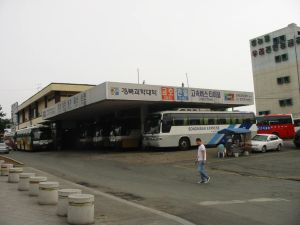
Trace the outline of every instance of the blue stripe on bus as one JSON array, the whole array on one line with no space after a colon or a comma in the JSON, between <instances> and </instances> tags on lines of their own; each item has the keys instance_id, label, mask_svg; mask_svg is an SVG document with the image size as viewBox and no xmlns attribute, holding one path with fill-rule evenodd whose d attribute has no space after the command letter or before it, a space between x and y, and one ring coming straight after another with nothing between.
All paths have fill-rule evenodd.
<instances>
[{"instance_id":1,"label":"blue stripe on bus","mask_svg":"<svg viewBox=\"0 0 300 225\"><path fill-rule=\"evenodd\" d=\"M249 129L253 126L252 125L251 123L243 123L245 124L241 124L240 127L241 128Z\"/></svg>"},{"instance_id":2,"label":"blue stripe on bus","mask_svg":"<svg viewBox=\"0 0 300 225\"><path fill-rule=\"evenodd\" d=\"M217 131L216 133L212 138L207 144L210 145L214 145L219 143L223 141L224 136L223 134L219 134ZM231 124L227 127L229 128L233 128L236 126L233 124ZM221 137L221 141L217 141L220 139Z\"/></svg>"}]
</instances>

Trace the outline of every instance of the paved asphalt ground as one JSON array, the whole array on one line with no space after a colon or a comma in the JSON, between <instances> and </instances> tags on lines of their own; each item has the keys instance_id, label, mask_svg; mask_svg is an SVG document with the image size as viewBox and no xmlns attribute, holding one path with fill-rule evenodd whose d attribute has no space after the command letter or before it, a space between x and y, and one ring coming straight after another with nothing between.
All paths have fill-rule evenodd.
<instances>
[{"instance_id":1,"label":"paved asphalt ground","mask_svg":"<svg viewBox=\"0 0 300 225\"><path fill-rule=\"evenodd\" d=\"M252 154L248 157L217 159L215 149L208 149L209 157L207 167L207 171L212 178L210 184L196 184L198 179L196 170L193 164L197 150L183 151L167 150L155 152L129 151L124 152L104 151L52 151L31 153L27 152L11 152L10 157L22 161L28 166L50 173L58 177L78 183L148 207L169 213L180 217L199 225L257 225L300 225L300 152L289 141L281 152L272 152ZM112 219L109 211L105 211L106 224L123 224Z\"/></svg>"}]
</instances>

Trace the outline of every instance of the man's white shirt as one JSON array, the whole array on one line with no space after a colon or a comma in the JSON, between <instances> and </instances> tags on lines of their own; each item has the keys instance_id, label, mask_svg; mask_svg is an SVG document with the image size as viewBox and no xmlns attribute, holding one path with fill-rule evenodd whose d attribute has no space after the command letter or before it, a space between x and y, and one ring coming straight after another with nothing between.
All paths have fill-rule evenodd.
<instances>
[{"instance_id":1,"label":"man's white shirt","mask_svg":"<svg viewBox=\"0 0 300 225\"><path fill-rule=\"evenodd\" d=\"M204 160L205 162L206 158L206 154L203 153L207 152L206 151L206 149L204 145L202 143L198 148L198 161L203 161ZM203 154L204 154L204 158L203 159Z\"/></svg>"}]
</instances>

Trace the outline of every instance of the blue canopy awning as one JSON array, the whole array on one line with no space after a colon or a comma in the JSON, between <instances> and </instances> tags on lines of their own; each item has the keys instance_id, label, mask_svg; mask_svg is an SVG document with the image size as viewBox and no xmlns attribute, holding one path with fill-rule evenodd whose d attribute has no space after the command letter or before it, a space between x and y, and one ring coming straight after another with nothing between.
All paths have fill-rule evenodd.
<instances>
[{"instance_id":1,"label":"blue canopy awning","mask_svg":"<svg viewBox=\"0 0 300 225\"><path fill-rule=\"evenodd\" d=\"M246 134L251 133L251 130L243 128L227 128L223 129L217 132L220 134Z\"/></svg>"}]
</instances>

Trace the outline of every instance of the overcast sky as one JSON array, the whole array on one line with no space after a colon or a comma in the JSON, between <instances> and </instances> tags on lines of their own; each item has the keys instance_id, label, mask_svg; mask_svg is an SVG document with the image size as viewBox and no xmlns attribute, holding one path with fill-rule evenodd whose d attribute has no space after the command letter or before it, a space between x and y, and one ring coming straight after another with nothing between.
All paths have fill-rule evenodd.
<instances>
[{"instance_id":1,"label":"overcast sky","mask_svg":"<svg viewBox=\"0 0 300 225\"><path fill-rule=\"evenodd\" d=\"M249 1L235 0L212 0L208 1L190 0L49 0L0 0L0 102L6 113L10 114L10 105L16 101L20 103L36 92L38 87L42 87L52 82L64 82L98 84L106 81L137 82L137 68L140 68L141 80L145 80L149 84L180 85L185 80L185 73L188 73L190 86L206 88L253 91L253 86L249 45L249 39L286 26L293 22L300 25L300 0L253 0Z\"/></svg>"}]
</instances>

